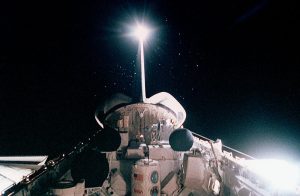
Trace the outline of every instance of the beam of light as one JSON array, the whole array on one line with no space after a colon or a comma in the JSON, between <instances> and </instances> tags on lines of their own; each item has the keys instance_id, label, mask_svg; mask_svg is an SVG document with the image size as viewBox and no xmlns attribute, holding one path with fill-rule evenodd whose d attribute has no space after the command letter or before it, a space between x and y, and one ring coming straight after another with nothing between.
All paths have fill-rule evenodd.
<instances>
[{"instance_id":1,"label":"beam of light","mask_svg":"<svg viewBox=\"0 0 300 196\"><path fill-rule=\"evenodd\" d=\"M273 188L277 190L292 191L296 191L297 187L299 184L300 176L299 172L299 167L296 166L285 161L272 159L264 159L262 160L250 160L246 162L246 164L249 170L255 173L260 176L269 183L272 187Z\"/></svg>"}]
</instances>

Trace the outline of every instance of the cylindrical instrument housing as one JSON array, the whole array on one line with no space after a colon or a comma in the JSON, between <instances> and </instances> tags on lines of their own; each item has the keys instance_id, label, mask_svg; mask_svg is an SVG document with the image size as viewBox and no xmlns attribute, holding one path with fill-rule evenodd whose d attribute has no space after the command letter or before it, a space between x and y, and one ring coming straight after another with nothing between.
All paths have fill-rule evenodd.
<instances>
[{"instance_id":1,"label":"cylindrical instrument housing","mask_svg":"<svg viewBox=\"0 0 300 196\"><path fill-rule=\"evenodd\" d=\"M131 177L132 186L131 191L133 196L159 196L161 191L160 182L160 168L158 162L154 160L148 159L142 159L138 161L137 161L135 165L133 165L132 172L132 179Z\"/></svg>"}]
</instances>

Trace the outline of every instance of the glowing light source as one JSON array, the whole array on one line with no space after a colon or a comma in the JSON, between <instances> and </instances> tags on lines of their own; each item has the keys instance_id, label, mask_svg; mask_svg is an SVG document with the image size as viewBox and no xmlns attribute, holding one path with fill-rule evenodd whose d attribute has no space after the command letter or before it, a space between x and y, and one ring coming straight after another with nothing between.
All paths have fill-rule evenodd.
<instances>
[{"instance_id":1,"label":"glowing light source","mask_svg":"<svg viewBox=\"0 0 300 196\"><path fill-rule=\"evenodd\" d=\"M247 168L260 176L269 183L270 183L273 188L281 190L287 190L291 191L296 189L297 185L299 185L299 179L300 177L299 172L299 168L285 161L279 160L270 159L266 159L264 160L250 160L245 163L249 167Z\"/></svg>"},{"instance_id":2,"label":"glowing light source","mask_svg":"<svg viewBox=\"0 0 300 196\"><path fill-rule=\"evenodd\" d=\"M143 41L149 36L150 32L149 27L148 29L145 25L141 24L138 24L135 28L134 32L134 36L138 38L141 41Z\"/></svg>"},{"instance_id":3,"label":"glowing light source","mask_svg":"<svg viewBox=\"0 0 300 196\"><path fill-rule=\"evenodd\" d=\"M137 39L138 37L140 48L140 55L141 73L141 100L142 102L146 102L147 98L146 97L145 77L144 52L144 41L148 38L150 33L150 29L145 25L143 24L137 23L137 25L134 29L133 34Z\"/></svg>"}]
</instances>

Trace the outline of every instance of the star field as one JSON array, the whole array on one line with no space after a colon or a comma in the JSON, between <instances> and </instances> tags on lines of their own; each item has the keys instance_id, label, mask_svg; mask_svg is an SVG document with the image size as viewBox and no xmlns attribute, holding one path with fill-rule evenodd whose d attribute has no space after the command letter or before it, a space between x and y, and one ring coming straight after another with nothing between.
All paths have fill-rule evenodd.
<instances>
[{"instance_id":1,"label":"star field","mask_svg":"<svg viewBox=\"0 0 300 196\"><path fill-rule=\"evenodd\" d=\"M212 2L202 1L187 3L126 1L60 4L50 3L46 5L21 3L17 6L12 3L2 3L1 35L0 70L0 115L1 149L3 154L24 154L58 153L69 148L98 127L93 118L94 111L98 104L114 93L120 92L132 97L138 96L139 76L138 42L126 35L128 28L137 16L143 18L154 27L154 32L145 46L146 86L148 97L162 91L170 92L183 106L187 112L187 120L184 126L211 139L221 138L224 144L258 157L286 157L292 159L299 159L300 144L295 138L299 138L300 106L299 57L298 53L299 35L296 6L291 2L278 3L269 1L232 1L228 2Z\"/></svg>"}]
</instances>

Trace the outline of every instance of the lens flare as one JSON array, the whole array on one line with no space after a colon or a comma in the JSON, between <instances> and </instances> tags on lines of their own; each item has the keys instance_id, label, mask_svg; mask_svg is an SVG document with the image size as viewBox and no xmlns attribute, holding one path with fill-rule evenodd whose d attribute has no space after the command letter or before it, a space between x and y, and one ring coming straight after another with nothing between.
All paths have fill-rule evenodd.
<instances>
[{"instance_id":1,"label":"lens flare","mask_svg":"<svg viewBox=\"0 0 300 196\"><path fill-rule=\"evenodd\" d=\"M138 38L140 41L144 41L149 35L150 31L149 28L142 24L138 24L135 28L134 32L134 36Z\"/></svg>"},{"instance_id":2,"label":"lens flare","mask_svg":"<svg viewBox=\"0 0 300 196\"><path fill-rule=\"evenodd\" d=\"M261 160L252 160L246 161L246 164L249 170L255 173L260 176L268 182L272 187L276 189L287 190L295 190L297 186L298 184L299 186L299 167L282 160L268 159L265 159Z\"/></svg>"}]
</instances>

